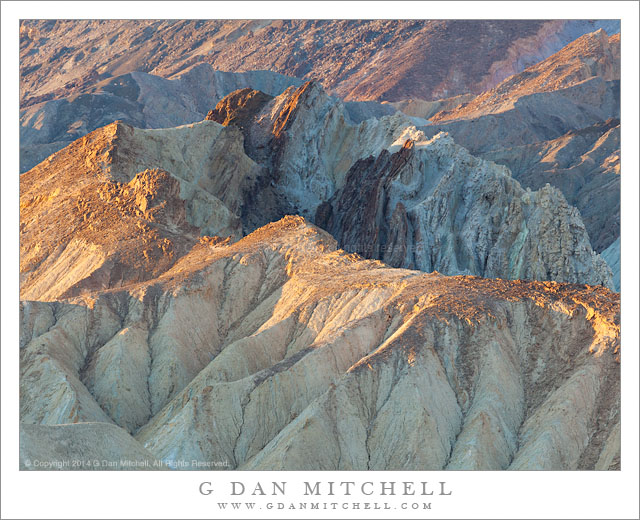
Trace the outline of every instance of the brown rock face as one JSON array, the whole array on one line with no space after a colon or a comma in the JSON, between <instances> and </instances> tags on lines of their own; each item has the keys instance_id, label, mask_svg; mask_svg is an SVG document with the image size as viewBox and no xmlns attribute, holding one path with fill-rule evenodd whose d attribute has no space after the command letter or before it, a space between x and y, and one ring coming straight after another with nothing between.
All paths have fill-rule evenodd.
<instances>
[{"instance_id":1,"label":"brown rock face","mask_svg":"<svg viewBox=\"0 0 640 520\"><path fill-rule=\"evenodd\" d=\"M20 196L21 295L31 299L49 299L101 289L107 289L157 276L168 269L197 242L201 233L240 237L242 228L239 216L244 202L244 193L252 186L257 167L242 151L242 136L238 128L226 128L208 120L191 127L146 131L115 123L99 129L76 141L20 177Z\"/></svg>"},{"instance_id":2,"label":"brown rock face","mask_svg":"<svg viewBox=\"0 0 640 520\"><path fill-rule=\"evenodd\" d=\"M245 88L233 92L221 100L213 110L209 111L205 119L217 122L225 126L232 124L244 129L250 124L253 118L273 97L256 90Z\"/></svg>"},{"instance_id":3,"label":"brown rock face","mask_svg":"<svg viewBox=\"0 0 640 520\"><path fill-rule=\"evenodd\" d=\"M413 141L408 140L399 152L392 154L383 151L377 158L371 157L357 161L347 174L345 186L330 200L319 208L315 220L316 224L332 233L337 239L342 248L359 254L366 258L386 259L385 249L395 252L393 259L387 259L391 265L398 267L406 265L406 239L402 230L406 231L407 220L401 203L394 211L391 221L388 226L384 219L388 211L386 192L412 157ZM394 244L392 238L388 236L390 231L401 236L398 244Z\"/></svg>"}]
</instances>

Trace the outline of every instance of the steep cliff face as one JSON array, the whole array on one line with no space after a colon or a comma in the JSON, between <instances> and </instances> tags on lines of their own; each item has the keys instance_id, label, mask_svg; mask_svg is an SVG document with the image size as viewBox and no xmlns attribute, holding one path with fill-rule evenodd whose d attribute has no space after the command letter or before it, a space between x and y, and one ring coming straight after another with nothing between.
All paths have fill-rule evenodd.
<instances>
[{"instance_id":1,"label":"steep cliff face","mask_svg":"<svg viewBox=\"0 0 640 520\"><path fill-rule=\"evenodd\" d=\"M133 434L139 446L159 460L224 460L230 469L555 469L618 468L620 450L614 433L619 420L619 297L603 288L536 282L527 283L439 275L396 269L337 250L334 238L298 217L287 217L232 244L198 244L169 270L154 280L52 303L24 302L21 307L21 421L26 424L79 423L64 426L81 437L85 422L115 423ZM44 446L27 427L23 433L24 453L37 441L39 453L69 451L55 436ZM103 435L117 439L108 429ZM89 447L74 445L81 452Z\"/></svg>"},{"instance_id":2,"label":"steep cliff face","mask_svg":"<svg viewBox=\"0 0 640 520\"><path fill-rule=\"evenodd\" d=\"M239 238L243 234L240 218L245 191L251 188L258 170L257 165L243 153L241 132L234 128L226 128L208 120L194 125L163 130L139 130L120 123L106 126L73 143L33 169L21 176L20 270L22 296L31 299L50 299L86 291L113 287L154 277L165 271L197 241L201 233Z\"/></svg>"},{"instance_id":3,"label":"steep cliff face","mask_svg":"<svg viewBox=\"0 0 640 520\"><path fill-rule=\"evenodd\" d=\"M329 91L349 100L399 100L413 98L432 100L471 92L477 94L493 87L505 78L547 57L583 34L602 28L612 35L621 29L618 20L191 20L24 20L20 29L21 87L20 99L23 106L80 93L96 82L136 71L147 72L169 78L203 62L212 64L215 69L232 72L266 70L321 82ZM242 85L264 90L259 85Z\"/></svg>"},{"instance_id":4,"label":"steep cliff face","mask_svg":"<svg viewBox=\"0 0 640 520\"><path fill-rule=\"evenodd\" d=\"M613 289L612 274L605 262L592 251L586 231L577 210L568 205L559 191L547 186L536 192L525 191L506 168L475 158L442 133L429 141L421 141L419 132L396 153L383 152L377 157L359 161L349 172L344 186L318 212L316 222L335 236L341 246L370 258L380 259L392 266L415 268L429 272L435 270L449 274L472 274L495 278L553 280L604 285Z\"/></svg>"},{"instance_id":5,"label":"steep cliff face","mask_svg":"<svg viewBox=\"0 0 640 520\"><path fill-rule=\"evenodd\" d=\"M246 90L227 96L207 117L222 124L236 125L241 128L245 138L245 152L264 168L263 177L250 203L250 210L246 214L247 228L254 229L290 213L313 217L318 205L327 200L344 181L345 174L356 160L378 152L388 146L403 133L411 121L401 113L360 120L361 112L354 112L354 106L348 107L336 98L329 96L317 83L309 82L296 89L291 87L278 96L266 102L264 95ZM262 99L258 104L251 100Z\"/></svg>"}]
</instances>

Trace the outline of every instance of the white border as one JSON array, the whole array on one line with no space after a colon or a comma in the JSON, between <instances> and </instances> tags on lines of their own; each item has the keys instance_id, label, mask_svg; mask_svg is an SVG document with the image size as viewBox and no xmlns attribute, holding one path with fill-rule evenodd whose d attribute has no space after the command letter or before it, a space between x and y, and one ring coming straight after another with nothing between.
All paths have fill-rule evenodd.
<instances>
[{"instance_id":1,"label":"white border","mask_svg":"<svg viewBox=\"0 0 640 520\"><path fill-rule=\"evenodd\" d=\"M1 297L2 337L2 518L214 518L223 515L213 504L220 499L200 496L197 489L202 480L214 481L214 488L224 490L229 480L256 481L288 480L290 487L303 480L446 481L455 494L450 497L432 497L432 511L419 513L420 517L448 518L638 518L638 106L638 4L634 2L244 2L174 2L2 2L2 153L1 158L2 292ZM622 433L622 472L518 472L316 472L148 473L144 472L80 473L40 473L18 472L18 397L17 392L18 292L18 30L20 18L149 18L149 14L156 18L315 18L521 18L622 18L622 27L622 295L622 371L623 393ZM333 517L386 518L390 512L362 511L313 512L260 510L261 518ZM248 517L243 510L234 517Z\"/></svg>"}]
</instances>

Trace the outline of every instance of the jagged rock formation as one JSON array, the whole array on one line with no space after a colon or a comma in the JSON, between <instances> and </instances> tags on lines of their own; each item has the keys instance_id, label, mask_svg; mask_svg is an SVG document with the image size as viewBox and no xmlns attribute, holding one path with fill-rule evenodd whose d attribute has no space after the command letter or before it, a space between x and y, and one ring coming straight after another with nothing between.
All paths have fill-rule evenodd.
<instances>
[{"instance_id":1,"label":"jagged rock formation","mask_svg":"<svg viewBox=\"0 0 640 520\"><path fill-rule=\"evenodd\" d=\"M396 267L409 267L427 271L438 270L447 274L472 274L492 277L537 279L598 284L613 288L611 273L605 262L594 254L578 213L568 205L560 193L549 188L528 195L506 170L477 160L445 139L431 146L418 145L434 151L433 156L421 150L415 163L404 169L412 150L393 159L384 151L376 163L374 159L394 135L401 144L407 139L424 140L424 135L398 116L366 121L357 126L350 123L341 104L328 96L316 84L308 83L297 89L291 88L273 100L248 89L227 96L207 117L223 124L236 124L242 128L247 154L265 167L270 184L260 194L264 206L252 213L269 216L272 221L287 213L299 213L331 232L342 247L370 258L378 258Z\"/></svg>"},{"instance_id":2,"label":"jagged rock formation","mask_svg":"<svg viewBox=\"0 0 640 520\"><path fill-rule=\"evenodd\" d=\"M362 156L347 157L340 151L342 164L324 164L326 160L303 156L311 149L318 148L318 154L333 153L320 143L304 142L301 147L289 123L276 132L274 120L289 121L314 118L317 125L335 125L330 119L338 112L350 123L343 125L353 135L352 127L375 117L392 116L396 107L410 115L401 125L416 124L430 137L443 129L474 154L509 166L523 186L536 190L548 183L560 189L569 203L580 210L594 249L600 253L619 236L619 149L610 150L618 140L619 130L611 131L609 119L619 117L619 72L620 34L609 36L602 30L582 36L548 58L469 101L469 94L432 102L413 100L390 104L344 102L338 109L301 110L295 98L284 102L272 101L267 108L279 114L249 113L265 124L246 121L257 131L245 132L246 153L269 170L249 207L257 210L242 217L249 231L289 213L299 213L313 219L317 205L331 197L342 177L355 160L383 149L379 140ZM237 74L214 71L209 64L195 63L171 75L172 81L138 71L69 88L81 94L28 107L22 110L21 144L22 172L89 130L118 119L138 127L167 127L202 119L216 100L241 85L275 96L289 85L299 86L300 80L265 71L252 71ZM557 22L544 23L534 39L518 39L519 50L504 61L509 62L519 52L529 52L542 42L556 42L545 48L544 56L562 40L555 31L566 31L565 37L581 35L584 29L603 23ZM232 25L214 26L224 40L215 40L223 46L265 24L240 22L240 29L228 33ZM89 23L79 41L93 33L98 40L109 34L109 23ZM39 24L23 23L24 53L36 40ZM189 23L162 26L168 31L195 33L205 25ZM279 173L265 150L278 151L289 146L288 159L275 161L285 170ZM333 146L344 143L338 131L323 127L312 139L328 133ZM123 44L138 25L116 24ZM452 24L429 25L429 34L437 40L439 31L454 31ZM550 150L564 148L561 162L549 156ZM298 170L307 168L320 171L313 180ZM325 107L341 104L327 96L321 103ZM61 23L43 25L53 31L68 27ZM295 34L298 28L285 24L278 29ZM487 35L496 29L495 22L486 22ZM506 70L503 64L492 69L494 75ZM618 30L615 22L604 24L609 31ZM211 117L218 122L228 124L224 117ZM127 42L136 47L145 39ZM272 32L275 28L268 24L263 29ZM303 153L298 159L291 159L295 153ZM273 136L285 133L288 139ZM148 29L144 37L153 39ZM584 149L592 141L594 149ZM141 22L145 27L156 22ZM53 61L67 55L65 51ZM377 125L371 120L366 127ZM353 26L355 32L362 23ZM600 127L603 133L595 136Z\"/></svg>"},{"instance_id":3,"label":"jagged rock formation","mask_svg":"<svg viewBox=\"0 0 640 520\"><path fill-rule=\"evenodd\" d=\"M247 89L251 86L263 95L277 96L290 86L301 86L302 80L266 71L253 71L234 73L213 70L209 64L200 64L170 80L161 77L139 72L135 72L104 80L88 88L86 93L43 102L23 108L20 112L20 142L21 148L20 173L25 172L55 152L89 132L118 120L139 128L166 128L201 121L212 106L224 97L237 90ZM353 122L358 123L371 118L394 114L396 110L392 105L373 102L346 102L344 108Z\"/></svg>"},{"instance_id":4,"label":"jagged rock formation","mask_svg":"<svg viewBox=\"0 0 640 520\"><path fill-rule=\"evenodd\" d=\"M22 296L31 299L49 299L148 279L168 270L197 240L199 234L238 237L289 213L303 214L335 234L343 248L398 266L460 274L598 284L613 287L607 264L593 253L578 213L552 188L528 195L509 175L506 169L478 160L444 138L419 146L415 161L400 173L385 148L397 148L408 139L425 140L401 113L354 123L342 103L326 94L317 84L307 83L298 88L291 87L275 98L251 89L237 91L224 98L208 116L211 121L164 130L140 130L117 122L84 137L21 176L22 231L21 254ZM172 209L152 217L140 204L141 196ZM119 213L128 215L121 229L109 227ZM146 184L162 185L161 177L173 186L162 193ZM72 188L63 192L58 187L63 178ZM57 225L70 214L71 218L65 230Z\"/></svg>"},{"instance_id":5,"label":"jagged rock formation","mask_svg":"<svg viewBox=\"0 0 640 520\"><path fill-rule=\"evenodd\" d=\"M212 64L216 70L233 71L267 70L321 82L329 91L349 100L381 100L396 101L409 98L432 100L471 92L477 94L494 86L507 77L547 57L581 35L603 27L610 35L620 30L619 20L364 20L23 20L20 27L21 106L85 92L87 87L107 78L136 71L147 72L169 78L203 62Z\"/></svg>"},{"instance_id":6,"label":"jagged rock formation","mask_svg":"<svg viewBox=\"0 0 640 520\"><path fill-rule=\"evenodd\" d=\"M51 299L96 289L104 289L151 278L167 270L198 240L201 233L239 238L243 234L240 218L245 191L251 188L259 168L242 150L242 134L236 129L204 121L197 124L162 130L139 130L120 123L114 123L85 136L21 176L21 256L21 295L31 299Z\"/></svg>"},{"instance_id":7,"label":"jagged rock formation","mask_svg":"<svg viewBox=\"0 0 640 520\"><path fill-rule=\"evenodd\" d=\"M580 38L553 56L565 43L596 27L618 30L619 21L114 21L23 21L21 27L21 124L24 165L46 153L48 157L20 177L20 375L21 469L34 469L34 459L55 469L187 469L193 460L219 463L206 469L289 470L620 469L620 313L619 278L619 38L600 31ZM72 459L110 461L97 467L59 467L53 462ZM395 103L341 101L304 76L348 99L388 100ZM213 70L270 69L237 74ZM594 253L582 217L599 252ZM499 82L550 55L545 61Z\"/></svg>"},{"instance_id":8,"label":"jagged rock formation","mask_svg":"<svg viewBox=\"0 0 640 520\"><path fill-rule=\"evenodd\" d=\"M253 229L289 214L300 214L312 219L318 205L327 200L344 181L345 174L356 160L377 153L395 141L412 122L401 113L358 121L339 99L330 96L316 83L308 82L298 88L290 87L280 95L270 100L248 89L231 95L221 101L207 117L222 124L236 124L242 129L246 154L264 167L260 190L253 199L251 215L247 215L248 227Z\"/></svg>"},{"instance_id":9,"label":"jagged rock formation","mask_svg":"<svg viewBox=\"0 0 640 520\"><path fill-rule=\"evenodd\" d=\"M619 462L619 296L599 287L453 277L395 269L339 251L333 238L298 217L286 217L230 245L200 243L157 279L57 302L23 302L21 310L21 420L23 424L114 423L127 430L155 457L168 461L186 459L226 461L232 469L616 469ZM65 451L59 436L24 428L22 453L52 458ZM114 427L102 431L119 443ZM127 440L121 450L135 450ZM75 452L97 448L84 444Z\"/></svg>"},{"instance_id":10,"label":"jagged rock formation","mask_svg":"<svg viewBox=\"0 0 640 520\"><path fill-rule=\"evenodd\" d=\"M610 119L578 130L573 130L556 139L510 148L501 149L481 155L485 158L507 166L522 185L537 190L548 183L559 189L570 204L578 208L590 237L594 250L601 252L619 237L620 231L620 120Z\"/></svg>"},{"instance_id":11,"label":"jagged rock formation","mask_svg":"<svg viewBox=\"0 0 640 520\"><path fill-rule=\"evenodd\" d=\"M136 71L101 81L87 87L84 93L34 104L22 109L20 115L21 173L27 171L50 155L77 139L96 129L118 120L140 128L166 128L201 121L211 106L231 92L249 85L271 95L277 95L291 85L299 86L302 82L295 78L266 71L253 71L241 73L232 73L213 70L209 64L201 64L170 80L157 76Z\"/></svg>"},{"instance_id":12,"label":"jagged rock formation","mask_svg":"<svg viewBox=\"0 0 640 520\"><path fill-rule=\"evenodd\" d=\"M605 262L592 251L587 234L578 212L567 204L561 193L548 185L537 192L525 191L505 168L475 158L442 133L430 141L408 141L396 154L384 151L377 157L358 161L348 173L343 187L324 205L319 208L316 222L333 235L343 247L368 257L380 259L392 266L414 268L429 272L435 270L451 274L473 274L494 278L556 280L603 285L613 289L612 274Z\"/></svg>"}]
</instances>

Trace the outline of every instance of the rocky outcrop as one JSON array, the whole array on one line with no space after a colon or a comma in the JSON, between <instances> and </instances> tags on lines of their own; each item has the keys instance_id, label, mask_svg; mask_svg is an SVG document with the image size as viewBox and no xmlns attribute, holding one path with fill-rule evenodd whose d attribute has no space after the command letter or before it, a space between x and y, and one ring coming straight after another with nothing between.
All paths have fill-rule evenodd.
<instances>
[{"instance_id":1,"label":"rocky outcrop","mask_svg":"<svg viewBox=\"0 0 640 520\"><path fill-rule=\"evenodd\" d=\"M468 102L470 117L447 121L442 110L464 114L459 95L471 84L484 90L597 22L573 21L24 21L21 26L24 157L79 137L20 176L20 468L43 469L236 469L261 470L620 469L620 296L606 261L619 272L619 237L599 257L592 249L580 212L544 179L562 172L562 187L582 208L601 249L610 244L603 229L615 225L615 214L606 216L590 202L599 190L609 205L619 174L619 122L619 108L616 39L597 33L481 97ZM406 104L410 117L388 104L343 102L328 95L318 82L286 78L269 72L219 73L203 61L234 70L259 67L319 80L349 99L408 99L423 88L443 101ZM537 191L523 188L507 167L475 156L437 129L444 124L476 153L508 164ZM56 462L99 459L100 467L65 468ZM182 118L208 113L206 120L181 126ZM117 115L128 119L90 130Z\"/></svg>"},{"instance_id":2,"label":"rocky outcrop","mask_svg":"<svg viewBox=\"0 0 640 520\"><path fill-rule=\"evenodd\" d=\"M336 249L334 238L298 217L287 217L232 244L199 243L169 270L154 280L52 303L23 302L21 316L21 421L27 425L73 423L68 432L86 422L114 423L129 431L154 457L175 464L181 460L223 461L228 469L578 469L619 467L619 445L615 433L619 418L619 296L603 288L561 284L452 277L391 268ZM71 453L61 437L45 431L23 436L22 458L35 452L45 460ZM121 442L122 431L104 426L99 446L122 446L122 451L135 451L130 440Z\"/></svg>"},{"instance_id":3,"label":"rocky outcrop","mask_svg":"<svg viewBox=\"0 0 640 520\"><path fill-rule=\"evenodd\" d=\"M612 274L605 262L592 250L578 211L568 205L559 191L547 186L536 192L524 190L506 168L475 158L442 133L429 141L420 141L419 133L396 153L383 152L376 158L371 157L357 162L349 172L344 186L318 211L317 222L335 236L341 246L369 258L376 258L396 267L416 268L428 272L436 270L448 274L471 274L494 278L553 280L613 287Z\"/></svg>"},{"instance_id":4,"label":"rocky outcrop","mask_svg":"<svg viewBox=\"0 0 640 520\"><path fill-rule=\"evenodd\" d=\"M170 80L138 71L102 81L90 87L86 93L46 101L23 108L20 112L20 145L21 149L20 172L25 172L71 142L98 128L118 120L139 128L167 128L201 121L214 105L224 97L228 107L235 107L240 101L234 96L225 97L234 92L256 91L261 100L281 94L289 86L301 86L302 80L266 71L252 71L237 73L215 71L207 64L200 64ZM357 123L376 117L395 114L396 109L390 105L373 102L346 102L343 106L351 121ZM222 117L212 119L225 124L229 123Z\"/></svg>"},{"instance_id":5,"label":"rocky outcrop","mask_svg":"<svg viewBox=\"0 0 640 520\"><path fill-rule=\"evenodd\" d=\"M534 143L527 145L501 149L483 154L482 157L507 166L518 181L525 187L536 190L548 183L560 190L570 204L578 208L587 230L594 250L601 252L611 244L620 235L620 120L610 119L578 130L573 130L556 139Z\"/></svg>"},{"instance_id":6,"label":"rocky outcrop","mask_svg":"<svg viewBox=\"0 0 640 520\"><path fill-rule=\"evenodd\" d=\"M432 100L471 92L477 94L493 87L504 79L549 56L581 35L602 28L612 35L620 30L620 20L260 20L23 20L20 29L21 90L20 97L22 106L84 92L98 81L135 71L146 72L169 78L203 62L212 64L214 69L233 72L266 70L321 82L326 89L348 100L382 100L395 101L412 98ZM234 87L248 86L270 93L259 85L249 84Z\"/></svg>"},{"instance_id":7,"label":"rocky outcrop","mask_svg":"<svg viewBox=\"0 0 640 520\"><path fill-rule=\"evenodd\" d=\"M224 98L202 123L169 129L139 130L122 123L111 124L77 141L22 176L22 295L30 299L47 299L146 279L166 271L203 234L237 238L287 214L302 214L333 233L343 248L398 266L460 274L611 285L611 275L606 263L593 253L578 213L554 190L546 188L528 195L504 168L480 161L444 137L429 143L402 113L354 123L341 101L327 95L317 84L307 83L273 98L252 89L239 90ZM146 187L158 201L181 208L183 216L154 217L138 204L140 182L161 186L150 177L164 175L174 188L162 193ZM418 142L415 152L410 147L392 157L385 149L398 149L405 141ZM127 224L121 229L110 227L118 211L125 211ZM62 230L56 223L72 214L69 228ZM58 187L63 178L72 188L63 192Z\"/></svg>"},{"instance_id":8,"label":"rocky outcrop","mask_svg":"<svg viewBox=\"0 0 640 520\"><path fill-rule=\"evenodd\" d=\"M273 97L266 94L258 90L248 88L235 91L219 102L214 109L208 112L205 119L215 121L225 126L232 124L236 125L242 129L246 129L252 122L254 117Z\"/></svg>"},{"instance_id":9,"label":"rocky outcrop","mask_svg":"<svg viewBox=\"0 0 640 520\"><path fill-rule=\"evenodd\" d=\"M243 234L240 218L245 192L251 188L258 171L257 165L244 154L240 130L204 121L194 125L162 130L140 130L121 123L106 126L73 143L33 169L21 176L21 295L31 299L52 299L89 290L104 289L154 277L165 271L198 241L200 233L238 238Z\"/></svg>"},{"instance_id":10,"label":"rocky outcrop","mask_svg":"<svg viewBox=\"0 0 640 520\"><path fill-rule=\"evenodd\" d=\"M240 126L244 135L245 152L264 168L261 180L250 202L251 210L245 213L247 228L254 229L288 214L300 214L312 219L318 205L327 200L342 183L349 168L358 159L376 153L393 143L412 122L401 113L358 121L357 113L354 117L339 99L329 96L317 83L309 82L296 89L292 87L264 104L245 102L245 97L252 100L259 98L258 94L245 91L233 94L222 100L209 117L221 123L230 124L228 113L240 114Z\"/></svg>"}]
</instances>

